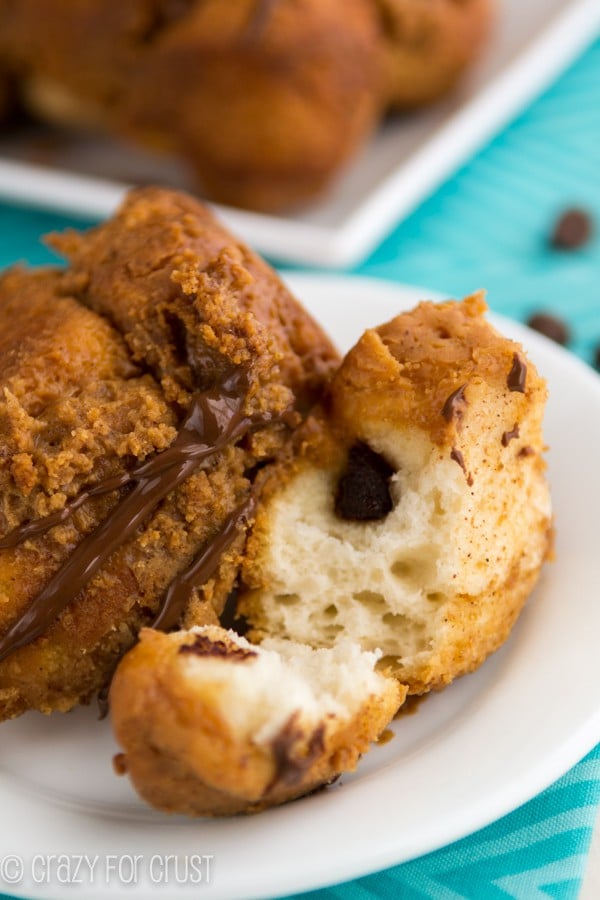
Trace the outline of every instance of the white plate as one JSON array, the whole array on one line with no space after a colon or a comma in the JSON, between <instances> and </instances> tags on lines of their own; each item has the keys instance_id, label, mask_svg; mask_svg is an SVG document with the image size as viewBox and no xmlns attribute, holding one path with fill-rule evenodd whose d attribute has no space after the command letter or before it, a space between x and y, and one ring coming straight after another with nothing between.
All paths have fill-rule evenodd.
<instances>
[{"instance_id":1,"label":"white plate","mask_svg":"<svg viewBox=\"0 0 600 900\"><path fill-rule=\"evenodd\" d=\"M498 0L499 14L494 38L480 63L453 98L427 111L389 123L383 127L322 201L302 214L274 217L220 207L219 215L231 228L260 251L282 261L329 266L350 266L366 256L388 230L542 89L594 38L600 25L600 2L591 0ZM123 196L127 181L157 182L190 188L184 168L108 141L74 140L50 147L48 141L15 140L3 134L0 145L0 196L85 216L102 217L111 214Z\"/></svg>"},{"instance_id":2,"label":"white plate","mask_svg":"<svg viewBox=\"0 0 600 900\"><path fill-rule=\"evenodd\" d=\"M508 642L478 671L424 702L415 714L396 721L394 740L373 749L362 761L357 772L320 793L255 817L216 821L169 818L142 806L126 781L111 774L110 758L115 749L107 722L98 723L94 709L48 719L32 714L2 725L0 748L0 888L22 897L66 899L75 890L58 882L57 862L45 863L46 854L99 856L93 878L83 867L78 895L90 899L119 895L141 898L200 896L210 898L270 897L349 879L420 855L471 832L516 807L561 775L600 739L600 656L597 645L600 632L598 521L600 421L600 379L581 362L547 340L509 321L496 319L504 331L522 341L550 384L546 429L558 535L556 563L549 565ZM296 292L345 349L366 327L383 322L428 294L423 290L371 281L296 275L288 280ZM168 853L179 857L179 877L195 856L212 856L209 884L177 884L174 862L164 862ZM23 857L23 878L12 886L1 879L8 871L1 858L8 852ZM131 873L133 856L138 856L137 883L121 890ZM206 861L197 862L194 871L206 875Z\"/></svg>"}]
</instances>

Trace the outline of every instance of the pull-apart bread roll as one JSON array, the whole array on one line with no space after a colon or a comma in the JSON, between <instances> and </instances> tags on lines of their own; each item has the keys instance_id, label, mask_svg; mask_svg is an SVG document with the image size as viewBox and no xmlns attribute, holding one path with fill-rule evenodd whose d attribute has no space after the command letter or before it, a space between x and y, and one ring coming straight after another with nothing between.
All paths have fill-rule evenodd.
<instances>
[{"instance_id":1,"label":"pull-apart bread roll","mask_svg":"<svg viewBox=\"0 0 600 900\"><path fill-rule=\"evenodd\" d=\"M358 641L364 649L378 649L413 694L439 688L476 667L505 640L536 580L551 543L551 510L543 456L542 419L546 386L519 345L499 335L485 320L483 298L477 294L460 303L424 304L380 327L366 332L344 360L332 382L325 411L316 415L296 433L291 458L270 472L243 566L246 588L238 608L251 624L251 637L276 636L319 646L335 646L340 639Z\"/></svg>"},{"instance_id":2,"label":"pull-apart bread roll","mask_svg":"<svg viewBox=\"0 0 600 900\"><path fill-rule=\"evenodd\" d=\"M0 61L7 60L19 76L24 103L40 117L72 125L118 132L157 149L175 152L186 160L204 192L221 202L260 209L273 209L305 202L318 194L373 129L381 110L381 81L378 22L369 0L191 0L184 2L125 0L117 4L98 0L0 0Z\"/></svg>"},{"instance_id":3,"label":"pull-apart bread roll","mask_svg":"<svg viewBox=\"0 0 600 900\"><path fill-rule=\"evenodd\" d=\"M361 651L357 645L342 641L333 649L314 649L288 641L267 640L258 648L233 632L209 626L166 635L149 629L142 631L139 644L125 656L114 677L110 697L112 718L117 739L126 752L115 759L118 771L127 771L141 796L156 808L193 815L220 815L257 811L303 795L354 768L360 756L386 727L404 698L406 689L374 669L379 654Z\"/></svg>"},{"instance_id":4,"label":"pull-apart bread roll","mask_svg":"<svg viewBox=\"0 0 600 900\"><path fill-rule=\"evenodd\" d=\"M0 719L17 715L29 708L65 711L106 686L121 655L134 644L141 626L153 624L163 628L216 622L238 573L246 528L254 515L254 477L278 452L305 409L313 403L337 358L328 340L267 266L220 227L206 209L187 197L155 188L132 192L114 219L86 234L68 233L53 242L71 261L67 270L10 270L0 278Z\"/></svg>"},{"instance_id":5,"label":"pull-apart bread roll","mask_svg":"<svg viewBox=\"0 0 600 900\"><path fill-rule=\"evenodd\" d=\"M226 0L21 0L0 0L0 64L15 75L22 104L37 117L76 128L115 133L154 149L179 155L206 196L224 203L262 210L276 210L308 202L322 194L371 135L388 107L416 107L448 92L468 65L477 57L489 29L492 0Z\"/></svg>"},{"instance_id":6,"label":"pull-apart bread roll","mask_svg":"<svg viewBox=\"0 0 600 900\"><path fill-rule=\"evenodd\" d=\"M385 71L386 98L391 108L409 109L433 102L448 93L480 54L490 33L494 17L495 0L374 0L382 21L382 60Z\"/></svg>"}]
</instances>

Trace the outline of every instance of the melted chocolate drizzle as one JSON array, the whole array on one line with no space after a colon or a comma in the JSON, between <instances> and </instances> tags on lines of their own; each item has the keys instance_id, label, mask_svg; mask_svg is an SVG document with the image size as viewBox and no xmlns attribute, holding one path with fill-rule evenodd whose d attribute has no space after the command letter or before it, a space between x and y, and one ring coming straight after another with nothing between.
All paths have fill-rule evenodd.
<instances>
[{"instance_id":1,"label":"melted chocolate drizzle","mask_svg":"<svg viewBox=\"0 0 600 900\"><path fill-rule=\"evenodd\" d=\"M464 472L468 485L471 486L473 485L473 478L471 474L467 472L466 466L463 454L458 449L453 447L450 454L450 458L458 464Z\"/></svg>"},{"instance_id":2,"label":"melted chocolate drizzle","mask_svg":"<svg viewBox=\"0 0 600 900\"><path fill-rule=\"evenodd\" d=\"M467 401L464 393L466 386L466 382L449 395L444 404L441 413L446 422L450 423L452 420L456 420L458 426L461 424L467 405Z\"/></svg>"},{"instance_id":3,"label":"melted chocolate drizzle","mask_svg":"<svg viewBox=\"0 0 600 900\"><path fill-rule=\"evenodd\" d=\"M319 724L310 737L305 747L302 746L304 734L298 723L298 712L292 714L284 726L271 742L271 747L275 763L275 774L265 793L266 794L277 786L292 787L300 783L305 774L313 763L324 750L324 738L325 728L323 724Z\"/></svg>"},{"instance_id":4,"label":"melted chocolate drizzle","mask_svg":"<svg viewBox=\"0 0 600 900\"><path fill-rule=\"evenodd\" d=\"M237 507L227 518L217 534L201 553L197 556L189 567L173 579L167 591L159 613L150 627L166 631L175 627L186 605L190 599L195 586L204 584L211 576L217 567L221 556L231 544L239 532L239 528L253 512L255 507L255 498L251 494L248 499Z\"/></svg>"},{"instance_id":5,"label":"melted chocolate drizzle","mask_svg":"<svg viewBox=\"0 0 600 900\"><path fill-rule=\"evenodd\" d=\"M201 463L241 437L254 425L269 422L270 416L250 418L242 412L249 385L247 372L238 370L226 376L221 384L194 396L187 414L174 442L166 449L128 472L107 479L84 491L58 512L16 528L0 540L0 550L15 547L32 536L42 534L66 520L90 498L133 485L98 527L80 542L73 553L51 578L29 607L0 640L0 661L19 648L38 638L106 563L110 556L128 540L162 500L197 469ZM239 523L253 511L255 501L251 496L231 514L208 546L186 571L175 577L166 593L162 607L152 626L166 629L174 626L195 585L204 583L213 573L221 555L236 536Z\"/></svg>"},{"instance_id":6,"label":"melted chocolate drizzle","mask_svg":"<svg viewBox=\"0 0 600 900\"><path fill-rule=\"evenodd\" d=\"M526 378L527 372L527 366L524 360L520 357L518 353L514 353L512 363L511 369L507 377L507 387L512 392L518 392L525 393Z\"/></svg>"}]
</instances>

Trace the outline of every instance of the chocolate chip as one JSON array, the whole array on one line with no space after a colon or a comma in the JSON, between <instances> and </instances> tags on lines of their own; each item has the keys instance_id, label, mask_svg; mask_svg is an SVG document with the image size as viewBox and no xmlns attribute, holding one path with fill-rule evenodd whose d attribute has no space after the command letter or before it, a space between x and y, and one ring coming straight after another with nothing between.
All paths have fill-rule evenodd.
<instances>
[{"instance_id":1,"label":"chocolate chip","mask_svg":"<svg viewBox=\"0 0 600 900\"><path fill-rule=\"evenodd\" d=\"M556 221L551 237L551 243L554 248L564 250L578 249L587 243L591 236L593 228L591 218L588 213L580 209L572 208L564 211Z\"/></svg>"},{"instance_id":2,"label":"chocolate chip","mask_svg":"<svg viewBox=\"0 0 600 900\"><path fill-rule=\"evenodd\" d=\"M275 761L276 772L273 780L267 790L271 790L277 785L292 786L299 783L307 770L324 750L324 724L319 724L311 735L305 747L303 747L303 730L297 723L298 713L293 713L285 725L271 742L271 747Z\"/></svg>"},{"instance_id":3,"label":"chocolate chip","mask_svg":"<svg viewBox=\"0 0 600 900\"><path fill-rule=\"evenodd\" d=\"M502 436L501 440L502 446L507 447L511 440L519 437L519 427L516 422L511 431L505 431Z\"/></svg>"},{"instance_id":4,"label":"chocolate chip","mask_svg":"<svg viewBox=\"0 0 600 900\"><path fill-rule=\"evenodd\" d=\"M190 654L202 657L218 657L239 660L244 660L257 655L255 651L245 648L228 644L220 640L211 640L207 635L197 634L193 643L180 645L178 652L180 654Z\"/></svg>"},{"instance_id":5,"label":"chocolate chip","mask_svg":"<svg viewBox=\"0 0 600 900\"><path fill-rule=\"evenodd\" d=\"M339 480L335 500L335 511L338 517L347 520L365 521L382 519L390 512L393 506L389 485L389 480L394 473L393 469L383 457L376 453L366 444L359 442L350 449L346 468Z\"/></svg>"},{"instance_id":6,"label":"chocolate chip","mask_svg":"<svg viewBox=\"0 0 600 900\"><path fill-rule=\"evenodd\" d=\"M457 463L461 468L465 474L468 486L473 486L473 478L471 474L467 472L467 471L463 455L458 449L452 448L450 455L451 459Z\"/></svg>"},{"instance_id":7,"label":"chocolate chip","mask_svg":"<svg viewBox=\"0 0 600 900\"><path fill-rule=\"evenodd\" d=\"M219 623L225 630L232 630L241 636L245 636L250 629L250 624L244 615L239 613L237 608L238 602L238 591L236 586L227 597L222 613L219 617Z\"/></svg>"},{"instance_id":8,"label":"chocolate chip","mask_svg":"<svg viewBox=\"0 0 600 900\"><path fill-rule=\"evenodd\" d=\"M441 412L443 418L448 422L456 420L458 425L462 421L467 405L467 401L464 395L466 384L463 384L447 397Z\"/></svg>"},{"instance_id":9,"label":"chocolate chip","mask_svg":"<svg viewBox=\"0 0 600 900\"><path fill-rule=\"evenodd\" d=\"M523 457L527 457L535 455L535 450L531 446L527 445L522 447L517 456Z\"/></svg>"},{"instance_id":10,"label":"chocolate chip","mask_svg":"<svg viewBox=\"0 0 600 900\"><path fill-rule=\"evenodd\" d=\"M525 388L527 369L526 364L519 354L516 352L513 356L513 360L511 369L507 378L507 386L511 392L518 392L525 393Z\"/></svg>"},{"instance_id":11,"label":"chocolate chip","mask_svg":"<svg viewBox=\"0 0 600 900\"><path fill-rule=\"evenodd\" d=\"M564 346L570 341L570 332L566 323L562 320L554 316L544 312L540 312L531 315L526 324L533 329L559 344Z\"/></svg>"}]
</instances>

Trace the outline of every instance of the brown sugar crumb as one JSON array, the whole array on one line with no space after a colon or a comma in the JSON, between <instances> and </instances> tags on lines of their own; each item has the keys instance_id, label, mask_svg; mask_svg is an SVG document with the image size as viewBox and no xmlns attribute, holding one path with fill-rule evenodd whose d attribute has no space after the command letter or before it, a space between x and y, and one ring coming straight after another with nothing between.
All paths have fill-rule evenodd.
<instances>
[{"instance_id":1,"label":"brown sugar crumb","mask_svg":"<svg viewBox=\"0 0 600 900\"><path fill-rule=\"evenodd\" d=\"M395 736L395 732L390 728L386 728L379 737L377 741L377 745L380 746L384 745L390 742Z\"/></svg>"},{"instance_id":2,"label":"brown sugar crumb","mask_svg":"<svg viewBox=\"0 0 600 900\"><path fill-rule=\"evenodd\" d=\"M10 468L10 472L17 488L21 491L24 496L28 497L34 488L38 483L39 477L31 455L27 453L18 453L13 456Z\"/></svg>"}]
</instances>

